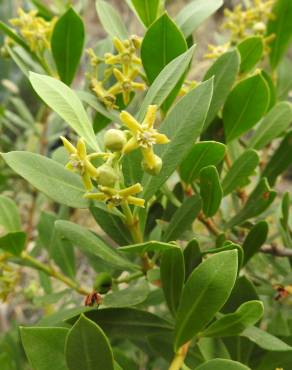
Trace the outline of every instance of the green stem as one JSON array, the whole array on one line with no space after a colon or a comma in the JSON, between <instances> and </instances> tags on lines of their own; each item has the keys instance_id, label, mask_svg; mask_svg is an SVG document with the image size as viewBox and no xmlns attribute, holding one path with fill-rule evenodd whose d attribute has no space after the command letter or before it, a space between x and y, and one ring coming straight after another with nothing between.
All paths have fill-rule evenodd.
<instances>
[{"instance_id":1,"label":"green stem","mask_svg":"<svg viewBox=\"0 0 292 370\"><path fill-rule=\"evenodd\" d=\"M114 283L118 284L125 283L129 283L131 281L138 279L138 278L143 276L145 274L142 272L138 272L136 273L135 273L131 275L129 275L125 277L119 278L114 280Z\"/></svg>"},{"instance_id":2,"label":"green stem","mask_svg":"<svg viewBox=\"0 0 292 370\"><path fill-rule=\"evenodd\" d=\"M168 370L178 370L182 369L184 365L184 361L188 351L190 344L190 342L188 342L182 346L176 353L170 366Z\"/></svg>"}]
</instances>

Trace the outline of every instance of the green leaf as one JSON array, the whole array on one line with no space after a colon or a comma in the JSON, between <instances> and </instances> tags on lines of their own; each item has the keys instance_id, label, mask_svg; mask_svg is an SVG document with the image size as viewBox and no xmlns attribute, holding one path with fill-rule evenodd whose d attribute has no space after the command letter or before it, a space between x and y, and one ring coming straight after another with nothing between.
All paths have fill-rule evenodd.
<instances>
[{"instance_id":1,"label":"green leaf","mask_svg":"<svg viewBox=\"0 0 292 370\"><path fill-rule=\"evenodd\" d=\"M101 23L106 32L112 37L117 37L123 40L128 39L128 33L126 28L120 16L112 5L110 5L107 1L97 0L96 5L97 12Z\"/></svg>"},{"instance_id":2,"label":"green leaf","mask_svg":"<svg viewBox=\"0 0 292 370\"><path fill-rule=\"evenodd\" d=\"M250 368L236 361L233 361L225 359L214 359L206 362L195 369L196 370L251 370Z\"/></svg>"},{"instance_id":3,"label":"green leaf","mask_svg":"<svg viewBox=\"0 0 292 370\"><path fill-rule=\"evenodd\" d=\"M262 356L259 364L256 370L274 370L278 368L279 369L290 369L292 366L292 351L288 351L284 353L282 352L268 352L263 356Z\"/></svg>"},{"instance_id":4,"label":"green leaf","mask_svg":"<svg viewBox=\"0 0 292 370\"><path fill-rule=\"evenodd\" d=\"M16 256L19 256L24 248L26 243L26 234L23 232L12 232L0 237L0 250L3 250Z\"/></svg>"},{"instance_id":5,"label":"green leaf","mask_svg":"<svg viewBox=\"0 0 292 370\"><path fill-rule=\"evenodd\" d=\"M251 176L258 165L260 160L259 156L255 150L249 149L251 150L245 150L234 162L231 167L228 171L222 182L222 186L224 195L225 196L229 194L235 190L235 189L243 187L249 183L249 176Z\"/></svg>"},{"instance_id":6,"label":"green leaf","mask_svg":"<svg viewBox=\"0 0 292 370\"><path fill-rule=\"evenodd\" d=\"M253 76L240 81L231 92L228 97L223 109L223 117L226 139L229 143L233 139L237 138L250 129L257 123L267 110L270 102L270 95L268 86L261 73L258 73Z\"/></svg>"},{"instance_id":7,"label":"green leaf","mask_svg":"<svg viewBox=\"0 0 292 370\"><path fill-rule=\"evenodd\" d=\"M184 257L185 269L185 280L187 280L190 275L195 268L202 262L202 257L200 247L198 242L195 238L188 243L183 252Z\"/></svg>"},{"instance_id":8,"label":"green leaf","mask_svg":"<svg viewBox=\"0 0 292 370\"><path fill-rule=\"evenodd\" d=\"M23 48L25 50L30 53L31 53L30 49L28 45L24 40L24 39L17 34L14 30L4 23L5 22L0 21L0 30L2 31L17 44Z\"/></svg>"},{"instance_id":9,"label":"green leaf","mask_svg":"<svg viewBox=\"0 0 292 370\"><path fill-rule=\"evenodd\" d=\"M205 81L214 76L213 94L210 106L205 123L204 129L207 129L216 116L220 108L222 107L226 100L230 91L235 83L239 70L240 61L240 57L238 52L236 49L225 53L219 57L209 69L206 73L203 79Z\"/></svg>"},{"instance_id":10,"label":"green leaf","mask_svg":"<svg viewBox=\"0 0 292 370\"><path fill-rule=\"evenodd\" d=\"M37 326L42 327L48 327L61 325L64 326L64 322L73 318L75 316L77 320L77 316L78 314L78 318L80 314L90 310L93 309L88 307L82 306L67 309L69 308L62 308L53 313L43 317L38 321Z\"/></svg>"},{"instance_id":11,"label":"green leaf","mask_svg":"<svg viewBox=\"0 0 292 370\"><path fill-rule=\"evenodd\" d=\"M288 47L291 40L292 32L292 25L290 16L292 11L292 5L291 1L287 0L277 0L272 10L273 17L271 17L268 23L267 34L270 35L275 35L275 38L268 44L271 50L269 55L270 57L270 63L273 69L277 67Z\"/></svg>"},{"instance_id":12,"label":"green leaf","mask_svg":"<svg viewBox=\"0 0 292 370\"><path fill-rule=\"evenodd\" d=\"M258 36L253 36L247 38L238 44L237 47L240 53L241 59L240 68L240 72L243 73L250 72L248 71L252 70L261 59L263 54L264 48L263 40L262 37Z\"/></svg>"},{"instance_id":13,"label":"green leaf","mask_svg":"<svg viewBox=\"0 0 292 370\"><path fill-rule=\"evenodd\" d=\"M268 182L266 178L262 178L256 187L250 195L244 207L230 220L226 226L226 228L230 228L241 223L262 213L269 207L274 200L276 196L276 192L271 190Z\"/></svg>"},{"instance_id":14,"label":"green leaf","mask_svg":"<svg viewBox=\"0 0 292 370\"><path fill-rule=\"evenodd\" d=\"M287 129L292 121L292 107L290 103L286 102L280 102L275 105L261 121L248 144L249 147L257 149L261 149L270 143Z\"/></svg>"},{"instance_id":15,"label":"green leaf","mask_svg":"<svg viewBox=\"0 0 292 370\"><path fill-rule=\"evenodd\" d=\"M14 201L6 196L2 195L0 195L0 223L2 231L3 233L3 227L5 232L16 232L21 230L21 224L19 212L16 205Z\"/></svg>"},{"instance_id":16,"label":"green leaf","mask_svg":"<svg viewBox=\"0 0 292 370\"><path fill-rule=\"evenodd\" d=\"M144 189L144 193L143 197L147 200L151 198L156 192L166 181L180 164L201 132L209 106L212 94L212 80L208 80L190 92L179 101L169 113L161 126L160 132L166 135L171 140L170 144L158 146L156 153L162 159L163 165L160 173L156 176L144 175L142 184Z\"/></svg>"},{"instance_id":17,"label":"green leaf","mask_svg":"<svg viewBox=\"0 0 292 370\"><path fill-rule=\"evenodd\" d=\"M238 271L241 269L243 261L244 253L242 247L238 244L236 244L228 240L227 239L221 247L211 248L201 252L202 256L210 254L214 254L222 252L222 251L237 250L238 258Z\"/></svg>"},{"instance_id":18,"label":"green leaf","mask_svg":"<svg viewBox=\"0 0 292 370\"><path fill-rule=\"evenodd\" d=\"M186 5L179 13L176 18L176 22L179 26L186 38L188 38L198 27L202 22L214 13L218 9L223 5L223 0L195 0Z\"/></svg>"},{"instance_id":19,"label":"green leaf","mask_svg":"<svg viewBox=\"0 0 292 370\"><path fill-rule=\"evenodd\" d=\"M248 262L250 258L251 258L258 252L260 248L265 242L267 238L268 234L269 227L267 222L265 221L260 221L254 225L250 231L245 239L243 244L244 254L244 265Z\"/></svg>"},{"instance_id":20,"label":"green leaf","mask_svg":"<svg viewBox=\"0 0 292 370\"><path fill-rule=\"evenodd\" d=\"M276 181L277 177L283 173L290 166L292 162L292 132L290 130L284 138L270 159L263 171L262 176L267 178L270 184L273 185Z\"/></svg>"},{"instance_id":21,"label":"green leaf","mask_svg":"<svg viewBox=\"0 0 292 370\"><path fill-rule=\"evenodd\" d=\"M223 337L234 336L239 334L247 327L253 325L260 320L263 315L264 311L263 305L261 301L250 301L242 304L236 311L236 312L225 315L210 325L201 335L208 337Z\"/></svg>"},{"instance_id":22,"label":"green leaf","mask_svg":"<svg viewBox=\"0 0 292 370\"><path fill-rule=\"evenodd\" d=\"M178 310L175 331L175 350L179 348L185 343L190 340L209 323L224 304L228 298L235 283L237 272L237 251L233 250L218 253L212 256L198 266L191 274L184 287L182 296Z\"/></svg>"},{"instance_id":23,"label":"green leaf","mask_svg":"<svg viewBox=\"0 0 292 370\"><path fill-rule=\"evenodd\" d=\"M166 249L170 249L175 248L175 245L173 244L156 241L150 241L144 243L136 244L128 245L130 246L121 247L117 250L124 252L137 253L145 254L143 253L150 252L162 252L166 250Z\"/></svg>"},{"instance_id":24,"label":"green leaf","mask_svg":"<svg viewBox=\"0 0 292 370\"><path fill-rule=\"evenodd\" d=\"M241 336L248 338L250 340L255 343L261 348L268 351L292 351L292 347L286 344L286 343L274 336L265 331L253 326L246 329L241 333Z\"/></svg>"},{"instance_id":25,"label":"green leaf","mask_svg":"<svg viewBox=\"0 0 292 370\"><path fill-rule=\"evenodd\" d=\"M69 8L65 14L60 17L54 27L51 42L52 53L56 64L59 75L62 81L68 85L70 85L73 80L81 58L84 42L84 26L82 20L76 13L73 8Z\"/></svg>"},{"instance_id":26,"label":"green leaf","mask_svg":"<svg viewBox=\"0 0 292 370\"><path fill-rule=\"evenodd\" d=\"M135 284L133 284L122 290L114 291L104 296L102 302L103 306L112 307L128 307L137 305L145 301L149 294L149 286L147 281L143 279L142 281L140 280Z\"/></svg>"},{"instance_id":27,"label":"green leaf","mask_svg":"<svg viewBox=\"0 0 292 370\"><path fill-rule=\"evenodd\" d=\"M72 244L76 245L81 251L89 253L105 261L114 266L124 269L128 268L131 269L139 269L139 267L126 259L119 254L119 252L105 244L105 242L91 231L77 224L67 221L60 220L55 223L56 228L60 233L61 235L72 242Z\"/></svg>"},{"instance_id":28,"label":"green leaf","mask_svg":"<svg viewBox=\"0 0 292 370\"><path fill-rule=\"evenodd\" d=\"M98 150L98 147L92 125L83 106L76 93L61 81L48 76L38 74L31 72L30 75L30 81L34 89L44 102L75 130L78 135L83 138L92 149Z\"/></svg>"},{"instance_id":29,"label":"green leaf","mask_svg":"<svg viewBox=\"0 0 292 370\"><path fill-rule=\"evenodd\" d=\"M274 82L274 80L270 74L269 74L264 70L262 70L262 76L265 80L269 88L270 96L270 100L268 108L268 111L275 105L278 99L277 98L277 94Z\"/></svg>"},{"instance_id":30,"label":"green leaf","mask_svg":"<svg viewBox=\"0 0 292 370\"><path fill-rule=\"evenodd\" d=\"M66 336L68 332L68 328L58 327L51 328L37 327L21 327L20 330L21 338L24 349L30 363L33 368L39 370L68 370L65 360L64 352Z\"/></svg>"},{"instance_id":31,"label":"green leaf","mask_svg":"<svg viewBox=\"0 0 292 370\"><path fill-rule=\"evenodd\" d=\"M185 72L189 65L193 56L195 45L182 54L177 57L164 67L164 68L161 72L157 77L150 87L143 101L137 116L138 120L142 120L144 117L147 109L149 105L154 104L158 105L159 108L164 102Z\"/></svg>"},{"instance_id":32,"label":"green leaf","mask_svg":"<svg viewBox=\"0 0 292 370\"><path fill-rule=\"evenodd\" d=\"M185 278L185 274L184 257L181 248L177 247L165 251L162 256L160 266L160 275L161 279L162 287L167 305L169 309L173 316L175 316L180 300L184 283Z\"/></svg>"},{"instance_id":33,"label":"green leaf","mask_svg":"<svg viewBox=\"0 0 292 370\"><path fill-rule=\"evenodd\" d=\"M160 0L129 0L132 4L143 24L147 27L148 27L155 21L158 14L159 7L160 3Z\"/></svg>"},{"instance_id":34,"label":"green leaf","mask_svg":"<svg viewBox=\"0 0 292 370\"><path fill-rule=\"evenodd\" d=\"M65 169L64 167L53 160L40 155L28 152L15 151L4 154L2 156L7 164L17 173L39 190L55 201L61 204L76 208L87 208L89 202L84 197L84 188L79 176Z\"/></svg>"},{"instance_id":35,"label":"green leaf","mask_svg":"<svg viewBox=\"0 0 292 370\"><path fill-rule=\"evenodd\" d=\"M194 144L192 148L188 154L184 159L180 167L180 173L181 177L184 182L190 183L194 180L199 177L200 172L202 168L212 165L216 165L223 160L225 153L225 145L221 143L213 141L203 141Z\"/></svg>"},{"instance_id":36,"label":"green leaf","mask_svg":"<svg viewBox=\"0 0 292 370\"><path fill-rule=\"evenodd\" d=\"M109 341L100 327L83 315L81 315L69 332L66 339L65 352L66 360L69 370L114 370L114 362L112 350Z\"/></svg>"},{"instance_id":37,"label":"green leaf","mask_svg":"<svg viewBox=\"0 0 292 370\"><path fill-rule=\"evenodd\" d=\"M194 196L186 198L182 204L173 215L167 227L163 236L163 241L168 241L177 240L185 231L189 229L195 219L201 210L202 204L200 196L194 194Z\"/></svg>"},{"instance_id":38,"label":"green leaf","mask_svg":"<svg viewBox=\"0 0 292 370\"><path fill-rule=\"evenodd\" d=\"M200 172L200 194L202 198L203 202L203 211L206 217L213 217L218 210L220 206L223 194L222 188L221 186L218 172L215 166L209 166L203 168Z\"/></svg>"}]
</instances>

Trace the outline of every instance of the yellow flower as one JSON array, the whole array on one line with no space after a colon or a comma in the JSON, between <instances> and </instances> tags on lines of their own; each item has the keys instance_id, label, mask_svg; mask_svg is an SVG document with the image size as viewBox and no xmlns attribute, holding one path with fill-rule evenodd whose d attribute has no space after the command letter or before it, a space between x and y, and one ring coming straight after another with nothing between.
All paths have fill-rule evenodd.
<instances>
[{"instance_id":1,"label":"yellow flower","mask_svg":"<svg viewBox=\"0 0 292 370\"><path fill-rule=\"evenodd\" d=\"M220 56L226 52L227 52L231 45L230 46L230 42L228 42L222 45L218 45L218 46L210 44L208 46L208 50L209 48L210 52L205 54L204 57L208 59L218 58Z\"/></svg>"},{"instance_id":2,"label":"yellow flower","mask_svg":"<svg viewBox=\"0 0 292 370\"><path fill-rule=\"evenodd\" d=\"M136 184L124 189L120 190L109 187L103 186L98 187L101 191L97 193L89 193L85 195L85 198L100 201L104 201L111 208L121 205L122 203L126 203L140 207L144 207L145 200L134 196L139 193L143 190L141 184L137 183Z\"/></svg>"},{"instance_id":3,"label":"yellow flower","mask_svg":"<svg viewBox=\"0 0 292 370\"><path fill-rule=\"evenodd\" d=\"M102 82L97 80L98 79L94 78L92 80L91 78L91 83L92 89L95 93L98 98L106 107L111 109L115 108L119 108L115 105L116 99L115 95L114 95L104 88Z\"/></svg>"},{"instance_id":4,"label":"yellow flower","mask_svg":"<svg viewBox=\"0 0 292 370\"><path fill-rule=\"evenodd\" d=\"M143 122L139 123L132 115L125 111L121 111L120 118L124 125L128 127L131 132L132 137L123 148L123 153L126 154L140 147L144 158L144 167L149 170L149 172L153 171L156 173L158 173L161 167L161 162L160 158L155 155L153 151L153 144L167 144L169 140L166 135L160 134L157 130L153 128L155 122L157 109L157 105L150 105L147 110L145 118Z\"/></svg>"}]
</instances>

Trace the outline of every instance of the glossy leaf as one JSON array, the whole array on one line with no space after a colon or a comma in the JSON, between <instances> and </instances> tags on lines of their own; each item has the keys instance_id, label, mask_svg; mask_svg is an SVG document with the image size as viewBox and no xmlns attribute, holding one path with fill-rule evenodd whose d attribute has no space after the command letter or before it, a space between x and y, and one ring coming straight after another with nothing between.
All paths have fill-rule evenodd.
<instances>
[{"instance_id":1,"label":"glossy leaf","mask_svg":"<svg viewBox=\"0 0 292 370\"><path fill-rule=\"evenodd\" d=\"M163 240L166 241L176 240L188 229L189 229L201 210L202 205L201 198L196 195L185 199L181 206L177 210L173 215L169 224L167 227L163 236Z\"/></svg>"},{"instance_id":2,"label":"glossy leaf","mask_svg":"<svg viewBox=\"0 0 292 370\"><path fill-rule=\"evenodd\" d=\"M78 135L83 138L92 149L98 150L98 148L94 132L91 123L83 106L76 93L62 82L54 78L47 76L38 74L31 72L30 75L30 81L34 89L44 102L75 130Z\"/></svg>"},{"instance_id":3,"label":"glossy leaf","mask_svg":"<svg viewBox=\"0 0 292 370\"><path fill-rule=\"evenodd\" d=\"M206 362L195 369L196 370L251 370L250 368L244 365L239 362L225 359L214 359Z\"/></svg>"},{"instance_id":4,"label":"glossy leaf","mask_svg":"<svg viewBox=\"0 0 292 370\"><path fill-rule=\"evenodd\" d=\"M113 6L106 1L100 0L96 0L96 6L97 12L101 23L106 32L112 37L117 37L123 40L128 39L128 33L126 28L120 16Z\"/></svg>"},{"instance_id":5,"label":"glossy leaf","mask_svg":"<svg viewBox=\"0 0 292 370\"><path fill-rule=\"evenodd\" d=\"M167 249L171 249L175 247L175 245L173 244L156 241L151 241L147 242L138 244L133 244L128 246L122 247L119 248L119 251L125 252L136 253L140 253L142 254L148 252L162 252L166 250Z\"/></svg>"},{"instance_id":6,"label":"glossy leaf","mask_svg":"<svg viewBox=\"0 0 292 370\"><path fill-rule=\"evenodd\" d=\"M0 226L2 230L2 232L16 232L21 230L21 224L19 212L16 205L14 201L8 197L4 195L0 195Z\"/></svg>"},{"instance_id":7,"label":"glossy leaf","mask_svg":"<svg viewBox=\"0 0 292 370\"><path fill-rule=\"evenodd\" d=\"M69 332L66 339L65 352L66 360L69 370L114 370L114 362L112 350L109 341L99 326L82 315L81 315Z\"/></svg>"},{"instance_id":8,"label":"glossy leaf","mask_svg":"<svg viewBox=\"0 0 292 370\"><path fill-rule=\"evenodd\" d=\"M199 265L191 274L184 287L182 296L178 310L175 331L175 343L174 345L176 350L192 338L208 324L224 304L228 298L235 282L237 273L237 252L233 249L232 251L222 252L214 255Z\"/></svg>"},{"instance_id":9,"label":"glossy leaf","mask_svg":"<svg viewBox=\"0 0 292 370\"><path fill-rule=\"evenodd\" d=\"M188 243L183 252L184 257L185 269L185 280L187 280L190 275L195 268L202 262L202 257L200 247L198 242L195 238Z\"/></svg>"},{"instance_id":10,"label":"glossy leaf","mask_svg":"<svg viewBox=\"0 0 292 370\"><path fill-rule=\"evenodd\" d=\"M280 102L275 105L261 121L254 133L248 145L249 147L257 149L261 149L272 142L276 138L281 134L288 128L292 121L292 107L290 103L286 102Z\"/></svg>"},{"instance_id":11,"label":"glossy leaf","mask_svg":"<svg viewBox=\"0 0 292 370\"><path fill-rule=\"evenodd\" d=\"M84 41L84 26L82 20L76 13L73 8L69 8L65 14L60 17L54 27L51 40L52 53L57 67L58 73L62 81L68 85L70 85L73 80L79 64L83 49Z\"/></svg>"},{"instance_id":12,"label":"glossy leaf","mask_svg":"<svg viewBox=\"0 0 292 370\"><path fill-rule=\"evenodd\" d=\"M237 138L250 129L258 122L267 110L270 102L270 95L268 86L265 80L259 72L253 76L239 82L231 92L228 97L223 110L224 131L225 131L226 139L229 143L233 139Z\"/></svg>"},{"instance_id":13,"label":"glossy leaf","mask_svg":"<svg viewBox=\"0 0 292 370\"><path fill-rule=\"evenodd\" d=\"M26 240L26 234L23 232L12 232L0 237L0 250L10 253L13 255L18 256L20 255L25 246Z\"/></svg>"},{"instance_id":14,"label":"glossy leaf","mask_svg":"<svg viewBox=\"0 0 292 370\"><path fill-rule=\"evenodd\" d=\"M241 57L240 70L241 73L245 73L253 69L256 65L261 59L263 54L264 48L262 37L258 36L254 36L247 38L238 44L237 48L238 48Z\"/></svg>"},{"instance_id":15,"label":"glossy leaf","mask_svg":"<svg viewBox=\"0 0 292 370\"><path fill-rule=\"evenodd\" d=\"M203 168L200 172L200 193L203 203L203 211L206 217L210 217L214 216L219 209L223 194L218 172L215 166L209 166Z\"/></svg>"},{"instance_id":16,"label":"glossy leaf","mask_svg":"<svg viewBox=\"0 0 292 370\"><path fill-rule=\"evenodd\" d=\"M167 305L169 309L173 316L175 316L180 300L184 283L185 277L185 273L184 258L182 250L179 247L165 250L162 256L160 266L160 275L161 279L162 287Z\"/></svg>"},{"instance_id":17,"label":"glossy leaf","mask_svg":"<svg viewBox=\"0 0 292 370\"><path fill-rule=\"evenodd\" d=\"M216 165L222 161L224 157L225 153L225 145L221 143L213 141L200 141L202 142L195 143L190 151L186 157L183 161L180 167L180 173L181 177L184 182L190 183L194 180L199 177L200 172L202 168L212 165Z\"/></svg>"},{"instance_id":18,"label":"glossy leaf","mask_svg":"<svg viewBox=\"0 0 292 370\"><path fill-rule=\"evenodd\" d=\"M245 239L243 244L244 254L244 264L245 264L258 252L260 248L265 242L267 238L269 229L268 224L266 221L259 221L259 222L255 224L249 232Z\"/></svg>"},{"instance_id":19,"label":"glossy leaf","mask_svg":"<svg viewBox=\"0 0 292 370\"><path fill-rule=\"evenodd\" d=\"M142 22L146 27L149 27L155 20L157 16L159 8L160 2L160 0L130 0L131 3Z\"/></svg>"},{"instance_id":20,"label":"glossy leaf","mask_svg":"<svg viewBox=\"0 0 292 370\"><path fill-rule=\"evenodd\" d=\"M88 206L88 202L83 196L85 192L84 188L79 176L65 169L64 167L53 160L40 155L28 152L14 151L2 155L5 161L14 171L25 179L40 191L55 201L61 204L76 208L85 208Z\"/></svg>"},{"instance_id":21,"label":"glossy leaf","mask_svg":"<svg viewBox=\"0 0 292 370\"><path fill-rule=\"evenodd\" d=\"M258 166L260 158L256 151L251 149L243 152L234 162L231 167L228 171L222 182L222 186L223 190L225 196L229 194L235 190L235 189L243 187L249 183L249 177L253 174L256 167Z\"/></svg>"}]
</instances>

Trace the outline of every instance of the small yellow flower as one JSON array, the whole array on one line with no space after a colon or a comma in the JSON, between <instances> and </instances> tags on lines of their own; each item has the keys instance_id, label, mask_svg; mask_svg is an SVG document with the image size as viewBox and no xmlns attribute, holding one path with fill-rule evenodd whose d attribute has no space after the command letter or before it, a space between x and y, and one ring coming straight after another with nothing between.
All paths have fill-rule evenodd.
<instances>
[{"instance_id":1,"label":"small yellow flower","mask_svg":"<svg viewBox=\"0 0 292 370\"><path fill-rule=\"evenodd\" d=\"M97 80L98 79L95 78L91 79L91 83L92 89L95 93L99 100L109 109L118 108L115 104L116 100L116 99L115 95L108 91L109 90L104 89L102 82Z\"/></svg>"},{"instance_id":2,"label":"small yellow flower","mask_svg":"<svg viewBox=\"0 0 292 370\"><path fill-rule=\"evenodd\" d=\"M153 172L159 172L162 163L154 153L153 150L153 144L167 144L169 140L166 135L160 134L157 130L153 128L155 122L157 109L157 105L150 105L147 110L145 118L143 122L139 123L132 115L125 111L121 111L120 118L124 125L128 127L132 135L132 137L123 148L123 153L126 154L140 147L144 158L144 166L150 171L157 169Z\"/></svg>"},{"instance_id":3,"label":"small yellow flower","mask_svg":"<svg viewBox=\"0 0 292 370\"><path fill-rule=\"evenodd\" d=\"M101 62L101 58L100 58L97 56L92 48L88 48L86 51L86 52L88 56L90 61L90 65L93 67L94 67L98 66Z\"/></svg>"},{"instance_id":4,"label":"small yellow flower","mask_svg":"<svg viewBox=\"0 0 292 370\"><path fill-rule=\"evenodd\" d=\"M210 44L208 46L208 50L209 48L210 52L205 54L204 57L208 59L218 58L219 57L226 52L227 52L231 45L230 42L228 42L222 45L218 45L218 46Z\"/></svg>"},{"instance_id":5,"label":"small yellow flower","mask_svg":"<svg viewBox=\"0 0 292 370\"><path fill-rule=\"evenodd\" d=\"M122 203L126 203L140 207L144 207L145 200L134 196L139 193L143 190L141 184L137 183L136 184L124 189L120 190L115 189L110 187L103 186L99 186L100 192L96 193L89 193L85 195L85 198L100 201L104 201L111 208L121 205Z\"/></svg>"}]
</instances>

